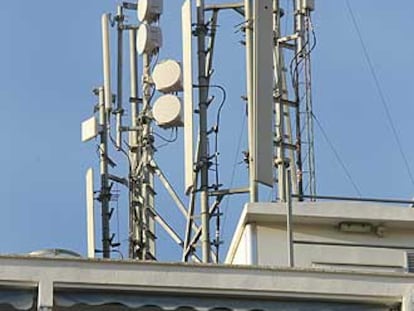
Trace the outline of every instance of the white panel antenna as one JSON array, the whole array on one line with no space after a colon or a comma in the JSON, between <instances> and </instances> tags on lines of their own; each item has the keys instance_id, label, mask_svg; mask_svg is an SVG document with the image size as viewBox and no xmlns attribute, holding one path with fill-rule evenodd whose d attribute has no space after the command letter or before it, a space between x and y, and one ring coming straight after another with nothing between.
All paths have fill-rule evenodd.
<instances>
[{"instance_id":1,"label":"white panel antenna","mask_svg":"<svg viewBox=\"0 0 414 311\"><path fill-rule=\"evenodd\" d=\"M94 116L82 122L81 127L81 138L82 142L86 142L98 136L98 122L96 117Z\"/></svg>"},{"instance_id":2,"label":"white panel antenna","mask_svg":"<svg viewBox=\"0 0 414 311\"><path fill-rule=\"evenodd\" d=\"M274 45L273 36L273 0L261 0L259 1L254 1L254 34L253 45L254 50L253 69L254 88L253 104L254 108L253 112L254 122L254 147L253 156L256 173L257 182L270 186L273 184L273 108L273 67L268 65L273 63L273 49Z\"/></svg>"},{"instance_id":3,"label":"white panel antenna","mask_svg":"<svg viewBox=\"0 0 414 311\"><path fill-rule=\"evenodd\" d=\"M93 168L88 168L86 175L86 205L87 211L86 209L87 215L87 250L88 258L95 258L95 235L94 212L94 189L93 172Z\"/></svg>"},{"instance_id":4,"label":"white panel antenna","mask_svg":"<svg viewBox=\"0 0 414 311\"><path fill-rule=\"evenodd\" d=\"M184 101L184 123L185 167L185 187L186 191L193 186L194 147L193 116L193 87L192 46L192 9L191 0L186 0L182 7L182 27L183 49L183 79Z\"/></svg>"},{"instance_id":5,"label":"white panel antenna","mask_svg":"<svg viewBox=\"0 0 414 311\"><path fill-rule=\"evenodd\" d=\"M105 98L104 102L107 110L111 110L112 106L112 101L111 78L111 64L110 41L110 33L109 29L110 25L110 14L104 14L101 19L102 33L102 42L103 60L103 64L104 86Z\"/></svg>"},{"instance_id":6,"label":"white panel antenna","mask_svg":"<svg viewBox=\"0 0 414 311\"><path fill-rule=\"evenodd\" d=\"M162 44L162 33L160 27L146 24L147 23L142 23L139 28L137 35L137 52L141 55L145 53L152 54L156 49L161 48Z\"/></svg>"}]
</instances>

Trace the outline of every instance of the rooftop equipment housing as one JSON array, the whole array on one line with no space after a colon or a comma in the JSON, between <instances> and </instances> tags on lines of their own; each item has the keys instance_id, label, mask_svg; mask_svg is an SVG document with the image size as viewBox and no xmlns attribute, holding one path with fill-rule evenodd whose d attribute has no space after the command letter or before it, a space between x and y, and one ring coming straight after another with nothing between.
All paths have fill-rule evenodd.
<instances>
[{"instance_id":1,"label":"rooftop equipment housing","mask_svg":"<svg viewBox=\"0 0 414 311\"><path fill-rule=\"evenodd\" d=\"M294 259L295 267L306 268L317 268L352 271L402 272L410 270L408 258L414 247L414 210L406 207L389 206L357 203L333 202L294 202L293 207L292 227L293 231ZM225 263L234 264L250 264L264 266L288 266L286 218L286 205L282 203L255 203L246 205L235 233Z\"/></svg>"}]
</instances>

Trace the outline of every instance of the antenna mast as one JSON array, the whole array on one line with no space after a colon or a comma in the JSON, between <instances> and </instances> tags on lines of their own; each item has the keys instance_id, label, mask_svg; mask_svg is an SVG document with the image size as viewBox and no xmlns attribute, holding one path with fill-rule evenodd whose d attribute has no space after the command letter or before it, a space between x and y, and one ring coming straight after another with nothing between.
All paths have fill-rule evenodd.
<instances>
[{"instance_id":1,"label":"antenna mast","mask_svg":"<svg viewBox=\"0 0 414 311\"><path fill-rule=\"evenodd\" d=\"M101 168L101 185L98 198L102 211L102 256L108 259L120 244L114 243L110 228L112 210L110 206L112 183L118 183L128 188L128 206L129 234L128 257L137 260L156 260L156 223L183 249L182 261L219 262L221 203L227 195L248 194L250 203L263 199L262 187L277 188L278 200L289 203L290 190L302 200L308 189L312 197L316 192L313 133L310 54L313 48L310 15L314 8L313 0L294 0L294 15L285 15L278 0L246 0L242 3L206 4L204 0L183 0L182 13L183 43L183 64L170 59L158 60L162 39L159 21L163 11L163 0L138 0L137 3L121 2L112 21L108 13L102 16L103 60L103 87L98 88L99 103L94 112L99 112L99 129L96 116L82 123L83 141L90 140L100 134L101 138L99 149ZM247 157L249 178L244 188L223 188L216 174L213 184L211 176L212 164L218 169L219 151L210 152L210 136L219 134L219 117L213 125L209 106L216 99L209 95L212 87L221 89L225 101L227 91L223 87L211 84L213 73L213 58L219 13L223 10L233 11L244 18L242 29L245 36L248 125L248 148ZM171 129L177 133L179 127L184 127L185 153L185 191L189 199L184 203L162 169L157 164L155 142L158 129ZM155 181L156 177L174 202L178 211L187 219L183 239L161 215L156 200ZM129 34L130 121L125 126L123 101L124 75L124 32ZM112 95L111 82L110 26L116 26L117 42L116 98ZM127 157L128 173L126 179L109 173L117 164L108 156L113 149ZM193 82L192 59L197 59L197 83ZM129 23L128 11L138 15L138 23ZM215 218L216 229L214 240L210 231L210 222ZM283 19L291 21L292 29L281 29ZM139 96L138 75L142 76L142 97ZM122 140L124 131L129 134L127 144ZM197 42L197 53L192 52L192 42ZM114 119L114 128L110 127L112 114ZM92 180L92 173L88 173L88 180ZM304 184L304 175L309 177ZM290 58L289 66L284 62ZM192 3L197 5L192 11Z\"/></svg>"},{"instance_id":2,"label":"antenna mast","mask_svg":"<svg viewBox=\"0 0 414 311\"><path fill-rule=\"evenodd\" d=\"M199 76L198 80L199 98L199 144L200 152L199 156L200 184L200 203L201 215L202 235L201 239L202 245L202 262L210 262L210 247L209 224L210 220L209 209L209 195L208 191L209 185L209 162L208 145L207 124L208 92L209 80L205 71L206 67L206 51L205 44L207 29L205 23L204 0L197 0L197 24L196 29L198 52L198 68Z\"/></svg>"},{"instance_id":3,"label":"antenna mast","mask_svg":"<svg viewBox=\"0 0 414 311\"><path fill-rule=\"evenodd\" d=\"M275 32L275 81L276 139L276 165L278 173L278 190L279 200L284 202L288 199L285 184L287 167L292 171L292 193L302 200L305 192L309 191L310 195L316 195L313 120L311 85L311 78L310 55L315 44L311 40L311 13L314 9L314 0L293 0L294 13L293 22L293 34L282 34L281 20L289 18L279 5L279 0L274 0L274 9L276 13L274 26ZM293 53L292 59L286 68L285 60L286 56ZM293 90L293 96L288 96L289 90ZM291 84L288 83L290 77Z\"/></svg>"}]
</instances>

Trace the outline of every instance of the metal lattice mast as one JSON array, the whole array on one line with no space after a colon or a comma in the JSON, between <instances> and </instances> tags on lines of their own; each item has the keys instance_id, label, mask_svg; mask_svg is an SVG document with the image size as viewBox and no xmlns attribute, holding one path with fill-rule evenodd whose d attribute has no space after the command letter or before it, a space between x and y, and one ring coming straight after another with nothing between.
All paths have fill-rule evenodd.
<instances>
[{"instance_id":1,"label":"metal lattice mast","mask_svg":"<svg viewBox=\"0 0 414 311\"><path fill-rule=\"evenodd\" d=\"M138 245L135 245L134 258L143 260L150 259L155 259L155 224L154 219L155 213L153 204L155 192L153 186L153 173L151 167L151 163L154 151L153 142L153 137L151 131L152 127L151 125L152 121L149 115L151 108L151 93L152 93L150 68L151 56L148 52L143 54L143 86L142 109L139 118L140 137L139 139L140 153L141 157L139 163L139 171L136 178L140 188L140 195L139 202L135 202L138 205L135 226L137 231L139 231L142 239Z\"/></svg>"},{"instance_id":2,"label":"metal lattice mast","mask_svg":"<svg viewBox=\"0 0 414 311\"><path fill-rule=\"evenodd\" d=\"M183 244L176 232L156 213L154 203L154 174L159 175L164 186L168 189L172 189L166 178L154 160L153 112L152 99L155 91L152 76L152 57L158 53L161 46L161 29L157 26L162 10L162 1L153 1L147 6L139 6L140 2L136 3L124 2L117 7L117 13L112 20L110 14L103 14L102 19L102 41L104 86L99 91L99 105L95 108L94 113L99 112L100 117L98 123L95 116L82 123L82 141L89 141L98 135L98 125L100 126L101 144L99 148L101 171L101 189L99 198L102 206L102 229L103 257L109 258L112 251L120 251L111 248L118 247L120 243L112 243L114 235L110 231L110 219L111 213L109 205L111 197L111 187L109 183L118 183L128 188L129 242L128 253L130 258L141 260L152 260L156 259L155 248L155 225L156 221L166 230L179 245ZM123 126L122 119L124 111L122 103L124 82L123 61L123 35L125 31L129 33L130 75L130 107L131 121L129 126ZM111 87L111 75L110 26L116 26L117 35L117 85L116 108L112 106L114 102ZM128 178L119 177L110 173L109 169L117 165L109 156L110 150L108 140L112 143L115 150L124 154L127 158ZM139 25L128 24L124 13L126 9L138 13ZM142 54L142 99L138 93L138 54ZM128 132L129 136L128 143L124 143L122 139L123 132ZM109 127L112 114L116 122L113 127ZM179 199L175 198L181 209L183 204ZM179 126L176 120L173 126ZM174 190L169 192L175 194ZM93 180L93 176L88 179Z\"/></svg>"},{"instance_id":3,"label":"metal lattice mast","mask_svg":"<svg viewBox=\"0 0 414 311\"><path fill-rule=\"evenodd\" d=\"M183 41L190 45L193 38L197 38L197 54L190 49L184 53L183 86L175 85L171 88L156 83L156 70L170 59L151 64L161 47L161 29L158 22L163 9L162 1L154 0L149 6L123 2L112 21L108 13L103 16L104 69L104 85L100 102L104 109L107 133L116 150L128 156L128 179L109 174L107 165L115 166L108 154L108 141L100 159L106 162L107 171L103 175L101 197L107 199L103 205L103 242L104 257L109 257L113 246L109 226L110 214L109 209L110 191L109 182L116 182L128 187L129 195L129 257L140 260L155 260L155 222L159 224L183 250L183 261L192 260L210 262L216 257L220 243L219 220L216 225L216 240L211 241L210 222L212 217L218 217L222 200L227 195L250 193L250 202L257 202L263 185L271 187L274 183L273 166L277 169L278 194L281 201L286 201L289 195L286 180L290 172L292 179L291 191L301 199L304 193L303 171L309 172L309 188L312 195L315 191L310 54L310 22L311 0L293 0L295 4L294 14L283 17L294 21L293 34L284 34L289 30L281 28L282 13L279 0L245 1L241 3L206 4L203 0L183 1ZM209 172L212 160L219 154L209 154L209 135L217 135L219 124L214 124L210 130L209 106L214 100L214 96L209 97L210 85L213 71L212 62L218 14L219 10L233 10L245 17L241 27L245 34L248 117L249 163L249 184L242 188L222 189L217 177L214 184L209 184ZM189 196L187 208L155 160L154 128L158 130L178 128L184 124L186 141L191 141L191 152L186 152L186 192ZM155 208L154 178L158 178L181 212L187 219L184 238L180 237ZM160 124L154 109L161 100L169 96L180 102L179 94L182 90L187 119L173 119L168 123ZM130 64L130 125L122 126L123 108L123 31L129 32ZM113 107L111 87L109 26L116 23L118 36L117 63L117 105ZM138 13L139 26L127 24L126 10L132 10ZM138 53L142 62L142 99L138 93ZM197 58L198 78L193 82L191 63ZM196 89L198 94L198 106L194 108L192 95ZM198 133L197 147L193 148L193 134L197 127ZM129 132L128 145L122 142L122 132ZM290 68L284 62L293 54ZM109 125L112 114L115 121L111 131ZM193 127L193 116L198 116L198 124ZM212 12L210 21L206 20L207 12ZM163 113L170 111L169 107L164 107ZM192 10L191 3L196 4L196 10ZM168 76L171 72L167 70L163 72ZM195 11L197 22L193 21ZM116 139L111 138L116 132ZM211 247L213 242L216 252Z\"/></svg>"},{"instance_id":4,"label":"metal lattice mast","mask_svg":"<svg viewBox=\"0 0 414 311\"><path fill-rule=\"evenodd\" d=\"M312 103L311 80L311 68L310 55L313 48L310 33L310 12L314 9L312 1L308 1L296 0L294 5L295 11L295 18L294 22L295 32L297 36L296 43L296 53L294 57L294 68L292 72L293 76L295 94L299 107L297 112L296 125L297 146L298 150L297 160L298 168L298 193L300 200L307 191L312 196L316 195L315 161L314 154L314 140Z\"/></svg>"},{"instance_id":5,"label":"metal lattice mast","mask_svg":"<svg viewBox=\"0 0 414 311\"><path fill-rule=\"evenodd\" d=\"M138 120L139 113L138 86L138 64L136 46L137 41L136 39L137 33L136 29L131 29L129 32L130 58L130 91L131 113L131 126L133 130L130 132L129 139L129 156L131 164L129 175L129 257L134 258L136 253L136 249L142 245L142 236L141 223L142 225L140 203L139 199L141 190L138 183L139 169L139 160L141 157L141 150L138 146L139 142L138 139L139 135Z\"/></svg>"},{"instance_id":6,"label":"metal lattice mast","mask_svg":"<svg viewBox=\"0 0 414 311\"><path fill-rule=\"evenodd\" d=\"M279 5L279 1L275 0L273 9L275 13L274 22L275 50L274 48L274 65L275 87L274 91L275 109L275 128L276 150L276 159L275 163L277 170L278 194L280 201L286 201L287 196L286 187L286 169L289 164L289 160L286 156L286 127L290 125L290 120L286 118L290 115L289 108L284 105L287 99L287 90L284 84L285 79L284 74L284 66L283 49L277 40L281 37L280 24L281 11Z\"/></svg>"},{"instance_id":7,"label":"metal lattice mast","mask_svg":"<svg viewBox=\"0 0 414 311\"><path fill-rule=\"evenodd\" d=\"M298 178L297 183L299 200L302 200L303 194L303 153L302 148L303 144L302 140L301 105L300 89L301 91L299 65L301 60L301 56L303 51L303 41L304 37L303 28L303 17L301 13L302 0L294 0L294 13L295 11L294 19L295 43L294 41L295 51L294 60L292 64L295 66L293 72L291 69L291 72L295 97L295 102L297 106L295 117L296 146L296 156L297 174Z\"/></svg>"},{"instance_id":8,"label":"metal lattice mast","mask_svg":"<svg viewBox=\"0 0 414 311\"><path fill-rule=\"evenodd\" d=\"M99 149L100 155L101 189L100 197L102 212L102 252L104 258L109 258L111 249L110 228L110 212L109 208L110 196L109 180L108 161L108 146L109 124L110 120L109 116L111 111L112 99L110 72L109 23L109 14L104 14L101 19L102 33L103 62L104 80L104 87L98 89L99 103L99 122L101 126L101 143Z\"/></svg>"},{"instance_id":9,"label":"metal lattice mast","mask_svg":"<svg viewBox=\"0 0 414 311\"><path fill-rule=\"evenodd\" d=\"M313 47L308 44L304 61L304 65L305 69L304 71L305 77L305 102L306 124L305 126L307 134L307 147L308 172L309 194L311 197L315 197L317 195L316 190L316 172L315 161L314 138L314 127L312 93L311 58L311 51ZM305 19L305 25L307 42L311 42L311 21L309 15L307 11Z\"/></svg>"},{"instance_id":10,"label":"metal lattice mast","mask_svg":"<svg viewBox=\"0 0 414 311\"><path fill-rule=\"evenodd\" d=\"M99 148L100 162L101 188L99 197L99 201L101 202L102 231L102 251L104 259L110 257L111 240L110 239L110 211L109 204L111 196L109 184L108 173L108 161L107 157L108 149L108 123L107 112L105 108L104 94L104 90L101 86L97 91L97 93L99 100L99 123L101 127L101 135L100 133L101 140Z\"/></svg>"},{"instance_id":11,"label":"metal lattice mast","mask_svg":"<svg viewBox=\"0 0 414 311\"><path fill-rule=\"evenodd\" d=\"M278 0L274 0L275 21L274 25L275 47L274 59L275 77L275 124L276 160L278 191L278 197L280 201L286 201L287 197L286 188L286 169L292 170L292 192L302 200L305 191L309 190L310 194L314 195L316 191L314 156L314 143L311 88L310 55L311 50L310 43L310 36L308 24L308 19L313 8L312 1L293 0L294 12L293 17L284 13ZM282 17L287 20L294 19L293 34L282 33L281 24ZM286 54L293 54L289 67L287 68L285 62ZM288 69L290 69L289 76L292 82L290 87L288 83ZM294 92L289 96L289 90ZM288 28L282 31L287 32Z\"/></svg>"}]
</instances>

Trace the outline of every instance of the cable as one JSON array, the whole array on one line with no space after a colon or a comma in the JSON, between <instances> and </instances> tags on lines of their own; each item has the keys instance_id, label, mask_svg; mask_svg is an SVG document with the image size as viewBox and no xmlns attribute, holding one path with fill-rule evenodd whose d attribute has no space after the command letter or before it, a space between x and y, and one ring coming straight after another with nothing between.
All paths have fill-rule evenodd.
<instances>
[{"instance_id":1,"label":"cable","mask_svg":"<svg viewBox=\"0 0 414 311\"><path fill-rule=\"evenodd\" d=\"M215 168L215 173L216 185L218 188L219 184L219 174L218 165L219 167L218 160L218 134L220 126L221 113L225 103L227 99L227 93L224 87L220 85L215 84L211 85L193 85L193 87L198 88L215 88L219 89L222 93L222 100L218 108L216 118L216 125L214 131L216 135L215 136L215 140L214 144L215 148L215 160L214 164Z\"/></svg>"},{"instance_id":2,"label":"cable","mask_svg":"<svg viewBox=\"0 0 414 311\"><path fill-rule=\"evenodd\" d=\"M117 230L117 236L118 240L117 243L120 244L120 225L119 208L119 197L116 202L116 212ZM119 193L117 194L120 194L119 186L117 182L115 191Z\"/></svg>"},{"instance_id":3,"label":"cable","mask_svg":"<svg viewBox=\"0 0 414 311\"><path fill-rule=\"evenodd\" d=\"M220 122L220 114L225 102L226 102L227 98L227 93L224 87L220 85L214 84L216 85L193 85L193 87L198 88L215 88L219 89L222 93L223 97L218 109L217 118L217 124L221 123Z\"/></svg>"},{"instance_id":4,"label":"cable","mask_svg":"<svg viewBox=\"0 0 414 311\"><path fill-rule=\"evenodd\" d=\"M215 187L217 191L220 187L219 178L219 171L218 166L219 168L218 158L219 154L218 151L219 137L218 132L219 134L221 116L222 110L227 99L227 93L224 87L216 84L210 85L193 85L193 87L200 88L215 88L219 89L222 93L222 99L217 110L216 119L216 124L213 130L215 134L214 143L214 151L215 183ZM220 219L221 215L219 206L217 206L217 211L216 215L217 219L216 225L220 230ZM215 242L217 249L217 255L218 257L220 241L221 230L217 235L218 239L217 238ZM217 256L217 262L219 259Z\"/></svg>"},{"instance_id":5,"label":"cable","mask_svg":"<svg viewBox=\"0 0 414 311\"><path fill-rule=\"evenodd\" d=\"M317 118L313 112L311 112L312 116L312 117L316 122L317 125L321 131L321 132L335 156L345 173L359 197L362 197L361 191L354 181L349 171L345 165L335 147L329 138L321 123L318 118Z\"/></svg>"},{"instance_id":6,"label":"cable","mask_svg":"<svg viewBox=\"0 0 414 311\"><path fill-rule=\"evenodd\" d=\"M307 16L308 28L311 32L312 33L313 41L311 48L307 51L306 51L306 47L310 44L310 39L307 40L300 51L296 53L292 60L291 61L290 65L291 73L292 75L292 69L293 63L305 50L306 52L301 59L300 61L296 63L295 72L294 70L295 74L298 67L301 63L302 63L304 59L310 55L316 47L317 45L317 38L316 33L314 29L312 21L311 16Z\"/></svg>"},{"instance_id":7,"label":"cable","mask_svg":"<svg viewBox=\"0 0 414 311\"><path fill-rule=\"evenodd\" d=\"M300 65L313 51L316 48L317 44L317 38L316 33L313 26L312 20L310 16L307 16L307 19L308 25L313 37L313 42L311 47L308 52L306 49L310 42L310 39L307 40L300 51L295 54L291 61L289 66L292 82L293 87L296 87L298 82L296 78L296 76L298 73L298 69ZM307 52L302 57L298 62L298 57L305 51ZM293 70L293 65L295 62L295 67ZM298 96L299 98L299 93Z\"/></svg>"},{"instance_id":8,"label":"cable","mask_svg":"<svg viewBox=\"0 0 414 311\"><path fill-rule=\"evenodd\" d=\"M124 256L120 250L116 249L112 249L111 252L116 253L119 255L121 260L124 260Z\"/></svg>"},{"instance_id":9,"label":"cable","mask_svg":"<svg viewBox=\"0 0 414 311\"><path fill-rule=\"evenodd\" d=\"M246 121L247 119L245 113L244 116L242 125L238 140L238 145L237 150L235 154L234 161L229 188L232 188L234 182L236 170L237 169L238 157L240 153L241 146L245 125L246 127ZM224 209L224 216L223 221L221 226L224 228L226 223L227 217L227 213L230 202L230 198L228 196L226 199L226 205ZM221 233L224 230L220 230Z\"/></svg>"},{"instance_id":10,"label":"cable","mask_svg":"<svg viewBox=\"0 0 414 311\"><path fill-rule=\"evenodd\" d=\"M225 90L222 86L218 85L212 85L211 87L220 89L221 90L223 95L222 100L217 111L216 119L215 140L215 165L216 171L215 169L216 184L217 188L219 185L219 174L218 165L219 167L218 160L218 134L220 126L220 121L221 113L227 98L227 94Z\"/></svg>"},{"instance_id":11,"label":"cable","mask_svg":"<svg viewBox=\"0 0 414 311\"><path fill-rule=\"evenodd\" d=\"M150 98L149 96L148 102L151 103L153 99L156 92L156 89L154 85L152 84L150 84L150 88L152 88ZM144 112L147 112L149 108L148 107L146 111L142 111Z\"/></svg>"},{"instance_id":12,"label":"cable","mask_svg":"<svg viewBox=\"0 0 414 311\"><path fill-rule=\"evenodd\" d=\"M212 88L216 88L220 90L221 90L223 96L217 112L216 121L217 126L219 126L220 122L220 118L222 109L227 99L227 95L226 91L223 86L217 85L213 85L209 86Z\"/></svg>"},{"instance_id":13,"label":"cable","mask_svg":"<svg viewBox=\"0 0 414 311\"><path fill-rule=\"evenodd\" d=\"M153 134L165 142L169 144L170 143L171 143L175 142L178 138L178 131L176 127L174 132L174 128L172 132L173 134L175 131L175 137L171 138L170 139L166 138L160 134L156 133L158 132L153 131L152 134Z\"/></svg>"},{"instance_id":14,"label":"cable","mask_svg":"<svg viewBox=\"0 0 414 311\"><path fill-rule=\"evenodd\" d=\"M157 65L159 58L159 54L160 56L159 50L157 54L156 52L156 56L152 58L150 66L151 70L151 72L153 72L156 65Z\"/></svg>"},{"instance_id":15,"label":"cable","mask_svg":"<svg viewBox=\"0 0 414 311\"><path fill-rule=\"evenodd\" d=\"M402 144L400 139L395 125L392 118L390 110L380 83L374 67L369 54L360 29L358 25L357 21L351 6L349 0L345 0L346 5L348 10L354 27L358 36L363 52L366 61L369 68L370 73L374 81L381 102L386 114L387 119L391 128L395 141L398 147L399 151L404 163L408 174L412 184L414 187L414 177L411 170L407 157L403 149Z\"/></svg>"}]
</instances>

